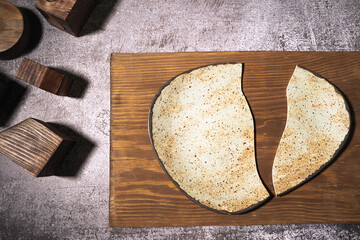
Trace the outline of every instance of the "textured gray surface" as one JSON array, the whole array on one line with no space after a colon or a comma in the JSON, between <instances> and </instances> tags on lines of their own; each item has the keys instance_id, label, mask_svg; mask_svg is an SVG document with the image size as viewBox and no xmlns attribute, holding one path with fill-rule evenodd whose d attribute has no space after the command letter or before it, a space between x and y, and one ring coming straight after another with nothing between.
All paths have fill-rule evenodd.
<instances>
[{"instance_id":1,"label":"textured gray surface","mask_svg":"<svg viewBox=\"0 0 360 240\"><path fill-rule=\"evenodd\" d=\"M73 74L77 81L73 89L73 97L64 97L56 96L33 87L28 86L18 106L0 130L19 122L29 117L59 124L61 129L78 139L77 145L62 167L59 176L35 178L4 157L0 155L0 239L63 239L152 238L159 239L163 238L180 239L188 238L211 239L235 238L255 239L359 239L360 225L296 225L211 227L122 229L108 228L109 167L110 57L111 52L167 52L190 51L243 51L272 50L305 51L360 51L360 0L344 1L331 0L301 1L283 1L279 0L261 1L202 1L198 0L154 1L101 0L84 29L82 37L76 38L51 26L44 20L33 6L35 1L11 0L18 6L24 7L40 18L36 28L42 30L40 42L29 52L25 56L42 64ZM10 61L0 61L0 73L9 79L21 83L14 76L22 58L18 58Z\"/></svg>"}]
</instances>

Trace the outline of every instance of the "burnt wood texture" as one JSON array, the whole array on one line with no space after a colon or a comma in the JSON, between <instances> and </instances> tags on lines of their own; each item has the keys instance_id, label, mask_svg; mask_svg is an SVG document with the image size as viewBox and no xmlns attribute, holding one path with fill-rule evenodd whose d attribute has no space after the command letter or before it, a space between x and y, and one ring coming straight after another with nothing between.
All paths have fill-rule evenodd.
<instances>
[{"instance_id":1,"label":"burnt wood texture","mask_svg":"<svg viewBox=\"0 0 360 240\"><path fill-rule=\"evenodd\" d=\"M12 59L18 56L27 46L29 42L30 34L30 26L26 18L16 6L4 0L0 0L0 59Z\"/></svg>"},{"instance_id":2,"label":"burnt wood texture","mask_svg":"<svg viewBox=\"0 0 360 240\"><path fill-rule=\"evenodd\" d=\"M96 4L96 0L36 0L35 6L50 24L58 28L75 36L79 36L82 29L94 8Z\"/></svg>"},{"instance_id":3,"label":"burnt wood texture","mask_svg":"<svg viewBox=\"0 0 360 240\"><path fill-rule=\"evenodd\" d=\"M0 133L0 153L1 153L26 170L34 176L46 176L54 174L60 163L71 149L74 143L72 139L68 137L49 124L35 119L30 118Z\"/></svg>"},{"instance_id":4,"label":"burnt wood texture","mask_svg":"<svg viewBox=\"0 0 360 240\"><path fill-rule=\"evenodd\" d=\"M32 85L42 89L51 93L63 96L67 95L69 91L72 84L72 79L65 75L31 60L26 58L25 57L22 61L16 74L16 77Z\"/></svg>"},{"instance_id":5,"label":"burnt wood texture","mask_svg":"<svg viewBox=\"0 0 360 240\"><path fill-rule=\"evenodd\" d=\"M117 54L112 54L111 61L111 143L110 166L110 206L109 225L115 227L149 227L172 226L277 224L322 223L360 223L360 187L359 163L360 155L360 134L359 129L360 115L360 53L356 52L210 52L198 53ZM190 69L206 65L227 62L244 63L243 76L243 90L254 116L256 131L256 151L258 170L264 182L271 192L274 193L271 174L273 161L286 121L286 87L297 64L302 66L327 79L342 91L348 100L353 117L353 128L346 148L332 164L312 180L293 191L281 197L275 197L261 207L247 213L238 215L224 215L210 211L194 203L181 193L163 171L151 147L148 132L148 113L153 98L163 84L175 76Z\"/></svg>"}]
</instances>

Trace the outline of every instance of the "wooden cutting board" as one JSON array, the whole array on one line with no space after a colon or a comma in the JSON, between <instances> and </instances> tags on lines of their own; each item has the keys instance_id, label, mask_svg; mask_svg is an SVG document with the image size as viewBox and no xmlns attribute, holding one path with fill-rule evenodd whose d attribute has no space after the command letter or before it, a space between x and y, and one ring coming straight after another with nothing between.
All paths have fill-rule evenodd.
<instances>
[{"instance_id":1,"label":"wooden cutting board","mask_svg":"<svg viewBox=\"0 0 360 240\"><path fill-rule=\"evenodd\" d=\"M188 53L120 54L111 54L111 118L110 227L142 227L216 225L288 224L301 223L360 223L360 133L359 128L360 120L360 52L206 52ZM224 215L206 210L185 197L174 185L161 168L150 145L147 124L148 112L152 99L163 84L174 76L191 69L206 65L227 62L235 62L244 63L243 89L253 113L256 127L256 149L258 169L265 183L272 192L271 168L275 154L286 120L286 100L285 89L297 63L327 79L339 88L347 97L352 108L354 119L352 135L346 148L336 161L315 178L301 187L282 197L275 197L259 208L248 213L237 215Z\"/></svg>"}]
</instances>

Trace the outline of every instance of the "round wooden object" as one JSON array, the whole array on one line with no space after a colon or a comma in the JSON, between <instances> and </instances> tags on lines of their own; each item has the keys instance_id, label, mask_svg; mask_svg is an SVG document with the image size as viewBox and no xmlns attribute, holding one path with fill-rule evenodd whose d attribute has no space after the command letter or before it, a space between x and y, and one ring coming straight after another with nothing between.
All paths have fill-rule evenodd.
<instances>
[{"instance_id":1,"label":"round wooden object","mask_svg":"<svg viewBox=\"0 0 360 240\"><path fill-rule=\"evenodd\" d=\"M18 52L19 49L19 43L22 38L24 31L24 24L25 26L24 18L21 12L17 7L10 3L4 0L0 0L0 58L7 59L11 58L14 54L14 52Z\"/></svg>"}]
</instances>

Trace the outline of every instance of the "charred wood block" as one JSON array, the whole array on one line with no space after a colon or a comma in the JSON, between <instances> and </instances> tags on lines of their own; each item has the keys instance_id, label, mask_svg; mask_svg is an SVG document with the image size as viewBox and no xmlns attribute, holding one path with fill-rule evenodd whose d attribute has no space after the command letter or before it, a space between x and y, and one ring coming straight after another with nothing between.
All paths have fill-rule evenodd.
<instances>
[{"instance_id":1,"label":"charred wood block","mask_svg":"<svg viewBox=\"0 0 360 240\"><path fill-rule=\"evenodd\" d=\"M35 119L30 118L0 133L0 153L1 153L26 170L34 176L46 176L54 174L61 162L73 146L74 142L73 140L62 133L49 124Z\"/></svg>"},{"instance_id":2,"label":"charred wood block","mask_svg":"<svg viewBox=\"0 0 360 240\"><path fill-rule=\"evenodd\" d=\"M33 61L26 58L24 58L21 63L19 68L16 74L16 77L30 84L47 91L55 94L63 96L68 94L70 88L73 81L67 76L54 70Z\"/></svg>"},{"instance_id":3,"label":"charred wood block","mask_svg":"<svg viewBox=\"0 0 360 240\"><path fill-rule=\"evenodd\" d=\"M79 36L81 30L85 24L96 4L96 0L37 0L35 6L50 24L58 28L75 36Z\"/></svg>"}]
</instances>

